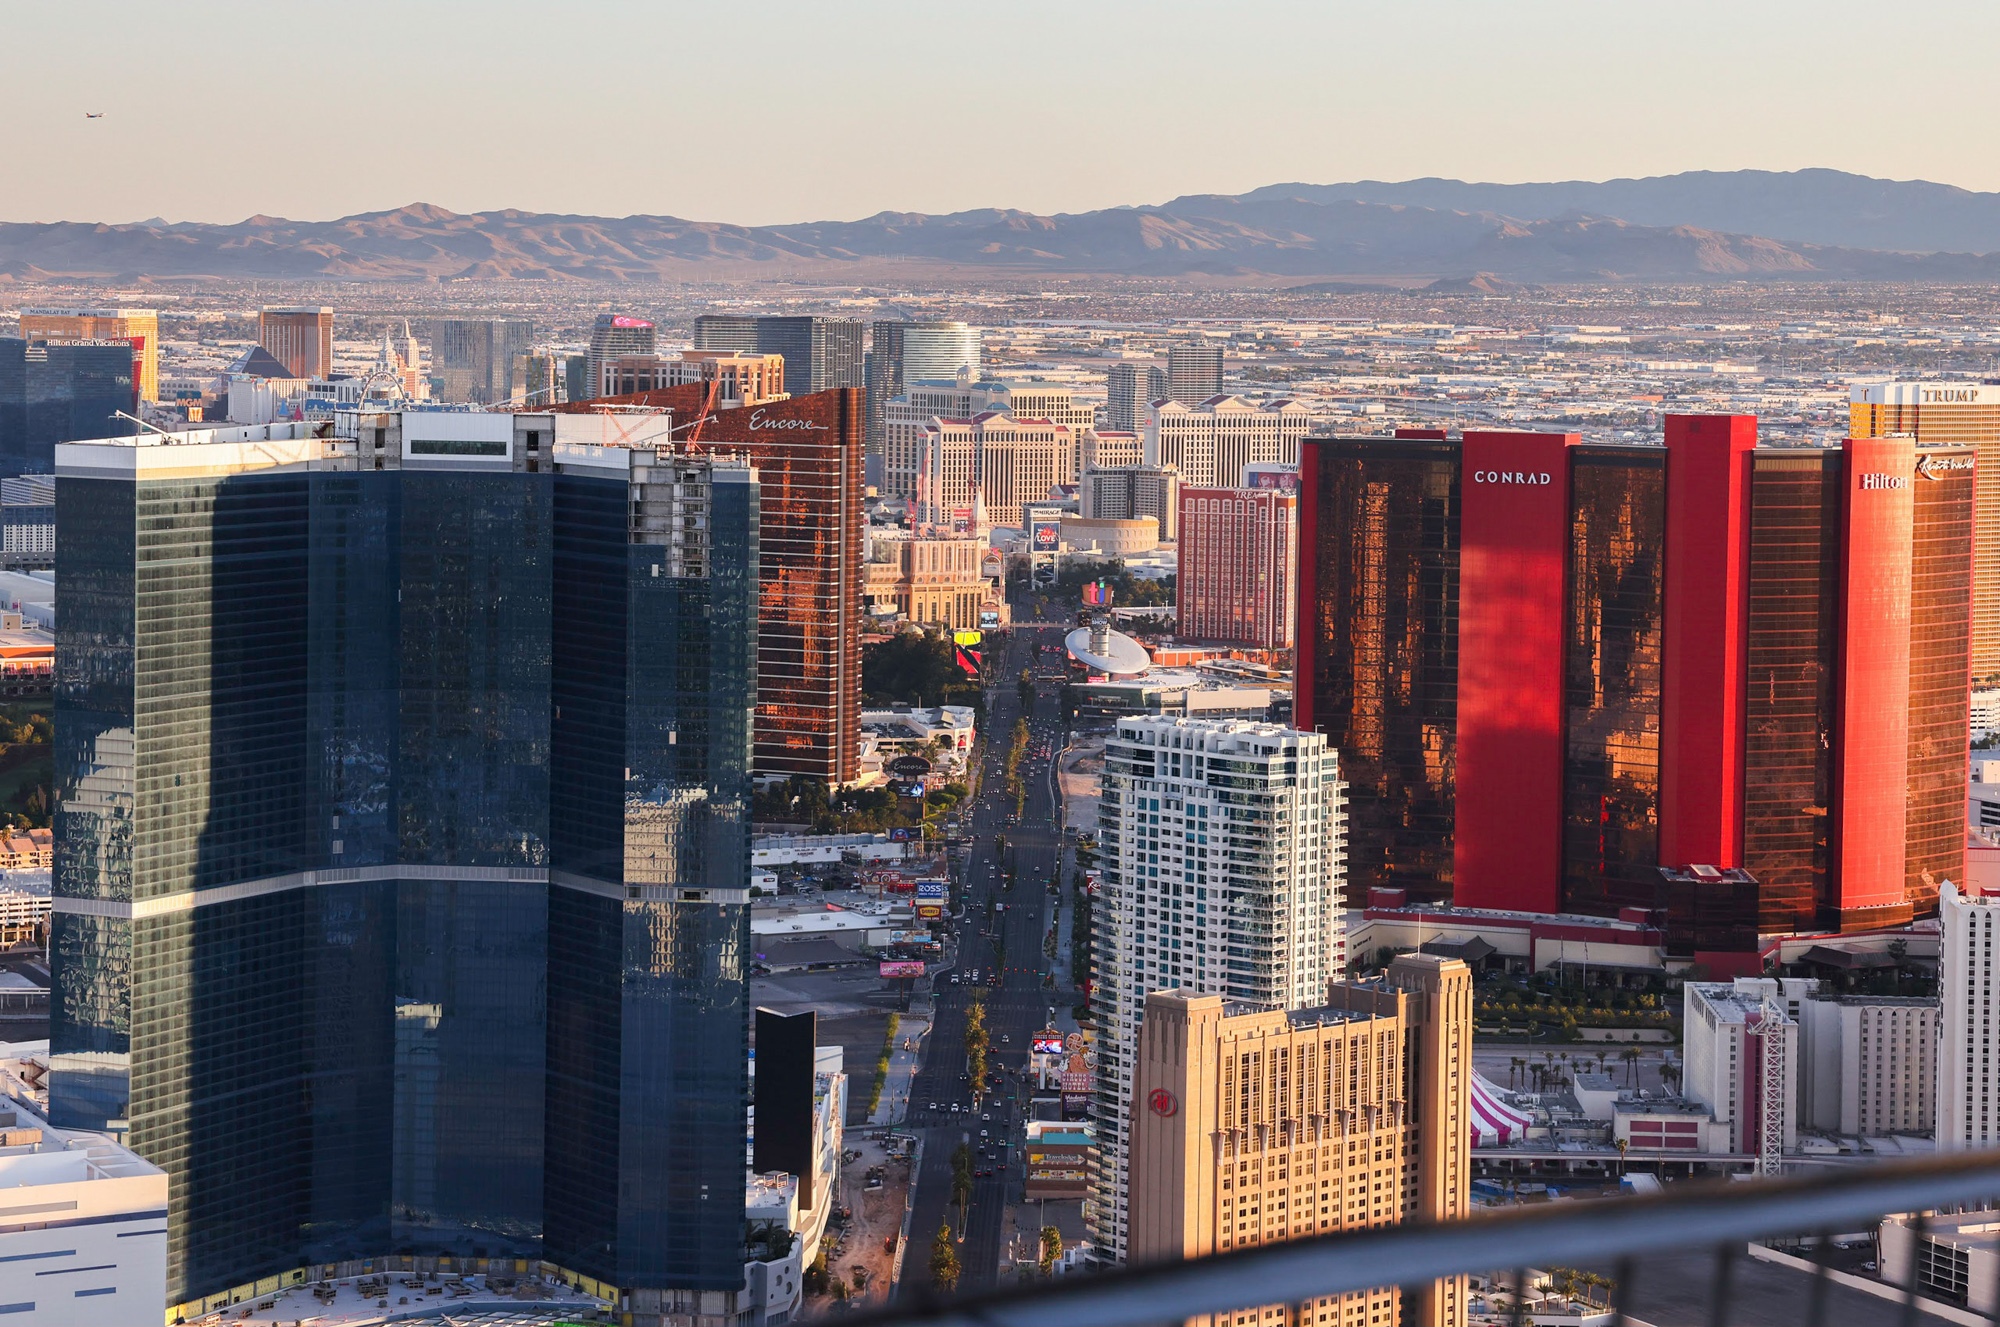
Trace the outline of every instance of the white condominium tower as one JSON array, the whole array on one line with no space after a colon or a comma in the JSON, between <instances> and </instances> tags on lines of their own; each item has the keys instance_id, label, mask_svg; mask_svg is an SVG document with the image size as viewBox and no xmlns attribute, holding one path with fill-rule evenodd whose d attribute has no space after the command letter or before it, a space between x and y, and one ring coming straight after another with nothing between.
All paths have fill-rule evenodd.
<instances>
[{"instance_id":1,"label":"white condominium tower","mask_svg":"<svg viewBox=\"0 0 2000 1327\"><path fill-rule=\"evenodd\" d=\"M2000 1052L2000 1027L1996 1027L1995 944L2000 925L2000 895L1963 893L1948 880L1940 887L1939 1045L1935 1076L1937 1095L1935 1142L1939 1151L1990 1147L2000 1140L2000 1100L1996 1100L1996 1054Z\"/></svg>"},{"instance_id":2,"label":"white condominium tower","mask_svg":"<svg viewBox=\"0 0 2000 1327\"><path fill-rule=\"evenodd\" d=\"M1319 1006L1345 967L1343 907L1345 801L1336 756L1320 735L1257 722L1144 717L1121 720L1107 746L1098 826L1103 874L1095 905L1093 1010L1097 1028L1096 1123L1100 1160L1087 1215L1100 1257L1122 1263L1128 1240L1126 1164L1137 1031L1147 993L1164 989L1221 996L1254 1008L1291 1010Z\"/></svg>"}]
</instances>

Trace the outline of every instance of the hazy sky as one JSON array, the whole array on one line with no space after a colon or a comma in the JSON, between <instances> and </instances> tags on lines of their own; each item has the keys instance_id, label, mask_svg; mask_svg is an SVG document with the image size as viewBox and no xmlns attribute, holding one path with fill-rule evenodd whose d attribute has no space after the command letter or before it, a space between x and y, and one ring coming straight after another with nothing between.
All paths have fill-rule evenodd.
<instances>
[{"instance_id":1,"label":"hazy sky","mask_svg":"<svg viewBox=\"0 0 2000 1327\"><path fill-rule=\"evenodd\" d=\"M1616 177L1699 169L1827 167L2000 190L2000 81L1991 74L2000 10L1991 0L1886 5L1845 0L1319 0L1065 0L640 3L635 0L254 0L0 0L8 126L0 169L0 220L237 220L257 212L316 220L423 201L462 211L498 208L766 223L1001 205L1054 213L1284 182L1443 176L1502 181Z\"/></svg>"}]
</instances>

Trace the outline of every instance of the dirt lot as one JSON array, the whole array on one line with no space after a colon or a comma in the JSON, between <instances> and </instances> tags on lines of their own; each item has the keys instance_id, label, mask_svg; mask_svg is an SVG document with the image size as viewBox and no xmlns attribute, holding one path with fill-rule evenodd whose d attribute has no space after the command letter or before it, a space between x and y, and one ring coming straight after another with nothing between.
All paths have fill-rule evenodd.
<instances>
[{"instance_id":1,"label":"dirt lot","mask_svg":"<svg viewBox=\"0 0 2000 1327\"><path fill-rule=\"evenodd\" d=\"M885 1251L884 1241L897 1236L901 1226L910 1170L907 1160L885 1157L881 1144L872 1138L848 1137L848 1150L861 1156L843 1161L840 1201L853 1212L841 1252L828 1258L828 1275L843 1278L849 1287L851 1307L886 1305L893 1268L893 1246ZM832 1307L830 1297L809 1298L802 1308L803 1317L826 1317ZM869 1170L881 1166L883 1185L875 1190L867 1187ZM855 1265L864 1270L863 1289L853 1294Z\"/></svg>"}]
</instances>

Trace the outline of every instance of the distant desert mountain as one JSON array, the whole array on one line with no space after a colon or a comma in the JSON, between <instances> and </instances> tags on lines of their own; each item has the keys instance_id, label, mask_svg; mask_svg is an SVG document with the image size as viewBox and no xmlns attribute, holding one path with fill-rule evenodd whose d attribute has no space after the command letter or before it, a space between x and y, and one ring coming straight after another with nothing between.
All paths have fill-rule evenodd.
<instances>
[{"instance_id":1,"label":"distant desert mountain","mask_svg":"<svg viewBox=\"0 0 2000 1327\"><path fill-rule=\"evenodd\" d=\"M1196 275L1296 278L1385 277L1477 293L1517 282L1757 279L1993 281L2000 271L2000 195L1812 171L1708 173L1601 184L1480 185L1438 180L1389 185L1280 185L1237 195L1189 195L1163 204L1048 216L1003 208L940 215L886 211L860 220L754 227L645 215L613 218L501 211L460 215L428 203L316 223L258 215L236 224L0 224L0 277L111 276L382 280L419 279L649 281L728 275L878 273L890 263L909 271L1178 277ZM1710 217L1758 210L1824 236L1845 228L1895 234L1878 245L1767 237L1769 228L1715 224ZM1913 243L1912 236L1978 234L1982 207L1992 212L1991 239L1955 252L1912 252L1956 247ZM1848 213L1813 201L1837 196L1873 200ZM1642 212L1632 217L1605 205L1623 198Z\"/></svg>"},{"instance_id":2,"label":"distant desert mountain","mask_svg":"<svg viewBox=\"0 0 2000 1327\"><path fill-rule=\"evenodd\" d=\"M1932 182L1887 180L1827 169L1794 171L1695 171L1655 177L1545 183L1498 184L1431 178L1394 182L1367 181L1328 185L1288 184L1266 186L1241 196L1246 200L1297 199L1320 203L1355 201L1470 212L1490 211L1521 218L1557 218L1569 215L1613 216L1644 227L1686 225L1816 245L1915 252L1991 253L2000 249L2000 193L1982 193Z\"/></svg>"}]
</instances>

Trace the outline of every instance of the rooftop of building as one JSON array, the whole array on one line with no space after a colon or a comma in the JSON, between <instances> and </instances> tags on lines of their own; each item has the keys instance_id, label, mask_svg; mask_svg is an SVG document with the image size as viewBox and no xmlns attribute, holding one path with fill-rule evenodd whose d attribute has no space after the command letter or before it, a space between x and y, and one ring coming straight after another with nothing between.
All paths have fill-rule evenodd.
<instances>
[{"instance_id":1,"label":"rooftop of building","mask_svg":"<svg viewBox=\"0 0 2000 1327\"><path fill-rule=\"evenodd\" d=\"M1315 735L1277 724L1243 719L1201 719L1162 715L1125 718L1119 720L1119 732L1133 731L1153 735L1169 732L1218 737L1224 736L1281 739L1305 739ZM1187 677L1198 683L1202 681L1198 673L1177 674ZM1158 673L1139 675L1147 678L1156 677ZM1127 684L1136 679L1125 679Z\"/></svg>"},{"instance_id":2,"label":"rooftop of building","mask_svg":"<svg viewBox=\"0 0 2000 1327\"><path fill-rule=\"evenodd\" d=\"M1440 903L1413 902L1384 906L1369 904L1362 909L1365 916L1372 918L1404 918L1440 921L1446 925L1491 925L1504 928L1557 925L1598 928L1610 932L1640 933L1656 930L1650 922L1579 914L1531 912L1527 911L1462 907Z\"/></svg>"}]
</instances>

